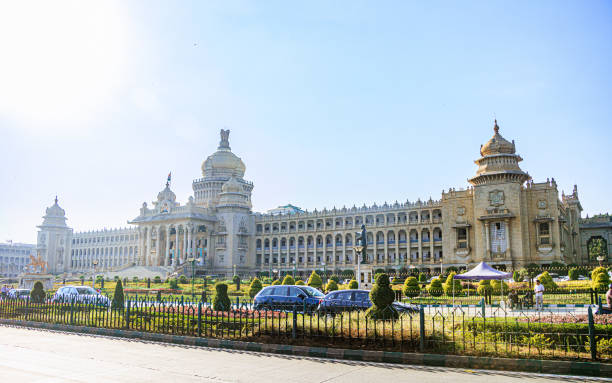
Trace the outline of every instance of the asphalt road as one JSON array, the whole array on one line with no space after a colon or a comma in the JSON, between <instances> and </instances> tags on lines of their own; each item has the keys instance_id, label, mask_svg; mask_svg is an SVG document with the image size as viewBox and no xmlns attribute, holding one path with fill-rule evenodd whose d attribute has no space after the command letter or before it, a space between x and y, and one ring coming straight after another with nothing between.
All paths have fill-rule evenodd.
<instances>
[{"instance_id":1,"label":"asphalt road","mask_svg":"<svg viewBox=\"0 0 612 383\"><path fill-rule=\"evenodd\" d=\"M605 379L591 379L534 374L410 366L287 356L259 353L174 345L49 331L0 326L0 382L131 382L260 382L268 383L272 381L317 383L322 382L338 383L343 382L400 382L491 383L528 381L533 382L568 382L601 381Z\"/></svg>"}]
</instances>

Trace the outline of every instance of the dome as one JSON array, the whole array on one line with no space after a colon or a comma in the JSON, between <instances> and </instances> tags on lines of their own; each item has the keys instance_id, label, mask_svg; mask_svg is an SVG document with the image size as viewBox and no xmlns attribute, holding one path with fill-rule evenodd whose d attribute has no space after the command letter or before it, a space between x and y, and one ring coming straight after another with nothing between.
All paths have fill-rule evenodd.
<instances>
[{"instance_id":1,"label":"dome","mask_svg":"<svg viewBox=\"0 0 612 383\"><path fill-rule=\"evenodd\" d=\"M58 200L56 196L54 205L51 206L46 209L46 213L45 218L49 217L50 218L66 217L65 216L65 210L61 208L58 204Z\"/></svg>"},{"instance_id":2,"label":"dome","mask_svg":"<svg viewBox=\"0 0 612 383\"><path fill-rule=\"evenodd\" d=\"M221 140L217 151L205 160L202 165L202 173L204 177L221 177L234 176L240 178L244 176L246 167L240 158L231 152L228 139L230 130L221 130Z\"/></svg>"},{"instance_id":3,"label":"dome","mask_svg":"<svg viewBox=\"0 0 612 383\"><path fill-rule=\"evenodd\" d=\"M232 176L228 181L223 184L222 188L222 192L225 193L241 193L242 191L242 187L235 177Z\"/></svg>"},{"instance_id":4,"label":"dome","mask_svg":"<svg viewBox=\"0 0 612 383\"><path fill-rule=\"evenodd\" d=\"M167 201L175 202L176 200L176 196L174 192L173 193L169 187L169 185L167 182L165 189L158 193L157 200L158 198L158 202Z\"/></svg>"},{"instance_id":5,"label":"dome","mask_svg":"<svg viewBox=\"0 0 612 383\"><path fill-rule=\"evenodd\" d=\"M499 127L496 120L495 121L494 129L495 133L494 136L482 146L480 152L482 156L485 156L501 154L515 154L515 146L514 142L510 142L503 138L499 133Z\"/></svg>"}]
</instances>

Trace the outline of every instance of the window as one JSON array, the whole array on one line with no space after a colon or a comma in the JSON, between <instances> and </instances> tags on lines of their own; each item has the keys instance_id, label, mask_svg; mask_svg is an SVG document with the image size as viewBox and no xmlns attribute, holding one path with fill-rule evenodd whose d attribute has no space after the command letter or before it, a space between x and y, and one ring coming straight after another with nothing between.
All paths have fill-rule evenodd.
<instances>
[{"instance_id":1,"label":"window","mask_svg":"<svg viewBox=\"0 0 612 383\"><path fill-rule=\"evenodd\" d=\"M467 247L467 229L465 228L458 228L457 231L457 247L461 249L466 249Z\"/></svg>"},{"instance_id":2,"label":"window","mask_svg":"<svg viewBox=\"0 0 612 383\"><path fill-rule=\"evenodd\" d=\"M506 250L506 226L504 222L495 222L490 224L490 237L491 249L493 253L504 253Z\"/></svg>"},{"instance_id":3,"label":"window","mask_svg":"<svg viewBox=\"0 0 612 383\"><path fill-rule=\"evenodd\" d=\"M546 245L550 244L550 233L549 224L550 223L546 222L544 223L540 223L539 226L540 244L542 245Z\"/></svg>"}]
</instances>

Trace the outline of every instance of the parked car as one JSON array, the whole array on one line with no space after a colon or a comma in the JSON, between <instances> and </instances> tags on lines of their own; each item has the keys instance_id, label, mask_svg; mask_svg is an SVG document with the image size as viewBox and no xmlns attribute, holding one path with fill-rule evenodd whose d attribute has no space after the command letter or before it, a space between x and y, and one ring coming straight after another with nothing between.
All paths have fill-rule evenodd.
<instances>
[{"instance_id":1,"label":"parked car","mask_svg":"<svg viewBox=\"0 0 612 383\"><path fill-rule=\"evenodd\" d=\"M96 290L88 286L63 286L57 290L53 298L53 302L68 303L72 302L107 306L110 304L110 300L105 296L101 294Z\"/></svg>"},{"instance_id":2,"label":"parked car","mask_svg":"<svg viewBox=\"0 0 612 383\"><path fill-rule=\"evenodd\" d=\"M365 290L358 290L339 290L331 292L325 296L319 305L318 310L325 313L333 314L345 311L356 310L365 310L372 306L372 303L369 297L369 291ZM415 313L420 311L418 306L395 301L391 305L399 312Z\"/></svg>"},{"instance_id":3,"label":"parked car","mask_svg":"<svg viewBox=\"0 0 612 383\"><path fill-rule=\"evenodd\" d=\"M320 301L324 298L324 294L318 290L310 286L290 285L267 286L257 294L254 299L254 309L259 310L267 309L274 310L292 310L294 306L300 309L306 309L306 311L312 311L318 306Z\"/></svg>"},{"instance_id":4,"label":"parked car","mask_svg":"<svg viewBox=\"0 0 612 383\"><path fill-rule=\"evenodd\" d=\"M17 299L26 300L30 297L30 292L32 292L28 289L13 289L8 292L8 297L13 299Z\"/></svg>"}]
</instances>

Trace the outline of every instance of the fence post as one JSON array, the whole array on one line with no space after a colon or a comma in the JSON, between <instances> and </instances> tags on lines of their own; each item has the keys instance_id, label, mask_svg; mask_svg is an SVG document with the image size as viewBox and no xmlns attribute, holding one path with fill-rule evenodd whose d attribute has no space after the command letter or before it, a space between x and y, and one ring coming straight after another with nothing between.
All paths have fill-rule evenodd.
<instances>
[{"instance_id":1,"label":"fence post","mask_svg":"<svg viewBox=\"0 0 612 383\"><path fill-rule=\"evenodd\" d=\"M202 306L202 302L199 302L198 305L197 330L198 337L202 336L201 335L201 323Z\"/></svg>"},{"instance_id":2,"label":"fence post","mask_svg":"<svg viewBox=\"0 0 612 383\"><path fill-rule=\"evenodd\" d=\"M130 309L131 303L129 299L127 300L127 304L125 316L126 328L129 329L130 323Z\"/></svg>"},{"instance_id":3,"label":"fence post","mask_svg":"<svg viewBox=\"0 0 612 383\"><path fill-rule=\"evenodd\" d=\"M238 310L240 308L239 297L236 297L236 309Z\"/></svg>"},{"instance_id":4,"label":"fence post","mask_svg":"<svg viewBox=\"0 0 612 383\"><path fill-rule=\"evenodd\" d=\"M602 301L601 296L597 295L598 311L600 313L601 313L603 309L602 306Z\"/></svg>"},{"instance_id":5,"label":"fence post","mask_svg":"<svg viewBox=\"0 0 612 383\"><path fill-rule=\"evenodd\" d=\"M293 308L292 335L292 339L296 339L297 335L297 312L296 305L294 305Z\"/></svg>"},{"instance_id":6,"label":"fence post","mask_svg":"<svg viewBox=\"0 0 612 383\"><path fill-rule=\"evenodd\" d=\"M596 361L597 357L597 348L595 339L595 335L594 320L593 315L592 308L593 307L589 306L588 311L588 315L589 335L589 339L591 354L591 359Z\"/></svg>"},{"instance_id":7,"label":"fence post","mask_svg":"<svg viewBox=\"0 0 612 383\"><path fill-rule=\"evenodd\" d=\"M590 303L591 305L594 304L594 293L592 287L590 290Z\"/></svg>"},{"instance_id":8,"label":"fence post","mask_svg":"<svg viewBox=\"0 0 612 383\"><path fill-rule=\"evenodd\" d=\"M419 312L420 332L420 352L423 353L425 349L425 317L424 310L423 306L420 306Z\"/></svg>"},{"instance_id":9,"label":"fence post","mask_svg":"<svg viewBox=\"0 0 612 383\"><path fill-rule=\"evenodd\" d=\"M71 301L70 312L70 325L73 325L74 322L73 321L74 304L74 297Z\"/></svg>"},{"instance_id":10,"label":"fence post","mask_svg":"<svg viewBox=\"0 0 612 383\"><path fill-rule=\"evenodd\" d=\"M482 317L485 318L486 312L485 308L486 308L485 300L483 297L481 300L481 309Z\"/></svg>"}]
</instances>

